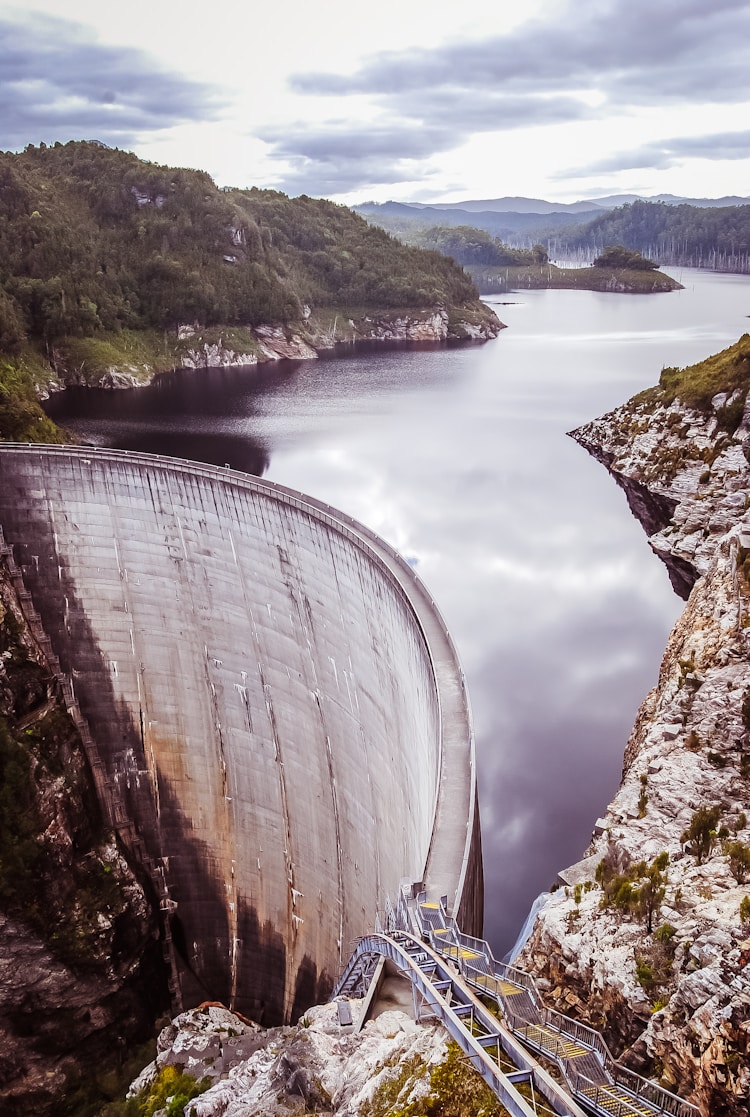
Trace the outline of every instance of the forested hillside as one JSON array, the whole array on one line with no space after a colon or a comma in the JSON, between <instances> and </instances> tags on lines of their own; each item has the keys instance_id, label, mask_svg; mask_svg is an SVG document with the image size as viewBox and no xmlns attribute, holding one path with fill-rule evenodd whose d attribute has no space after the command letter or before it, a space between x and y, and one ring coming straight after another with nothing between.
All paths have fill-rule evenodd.
<instances>
[{"instance_id":1,"label":"forested hillside","mask_svg":"<svg viewBox=\"0 0 750 1117\"><path fill-rule=\"evenodd\" d=\"M636 200L581 221L581 216L569 213L533 213L479 212L457 209L420 208L391 202L380 205L369 203L356 207L371 222L381 226L408 243L426 245L433 239L438 225L447 242L450 233L462 240L468 231L484 233L488 240L502 242L507 253L529 251L534 241L543 244L552 258L590 260L609 245L621 245L655 258L660 264L703 267L727 271L750 273L750 205L702 205ZM474 259L460 262L490 267L495 261ZM514 266L509 260L499 266Z\"/></svg>"},{"instance_id":2,"label":"forested hillside","mask_svg":"<svg viewBox=\"0 0 750 1117\"><path fill-rule=\"evenodd\" d=\"M540 244L531 249L514 248L507 245L499 238L480 228L468 225L454 226L434 226L426 228L413 227L398 234L399 238L405 243L442 253L464 266L484 265L496 267L513 266L523 266L545 262L547 258L546 250Z\"/></svg>"},{"instance_id":3,"label":"forested hillside","mask_svg":"<svg viewBox=\"0 0 750 1117\"><path fill-rule=\"evenodd\" d=\"M595 255L604 245L620 244L653 257L661 264L705 267L738 272L750 272L750 205L715 208L636 201L605 213L585 225L569 230L555 242L554 251L583 250Z\"/></svg>"},{"instance_id":4,"label":"forested hillside","mask_svg":"<svg viewBox=\"0 0 750 1117\"><path fill-rule=\"evenodd\" d=\"M290 325L323 308L355 314L464 309L478 320L496 322L490 311L479 303L473 283L451 259L402 244L345 207L303 196L294 200L272 190L218 189L207 173L148 164L129 153L91 142L73 142L63 145L28 147L22 154L0 153L0 438L48 439L51 433L35 403L36 384L45 379L44 368L117 366L126 354L143 364L158 350L167 367L180 357L175 345L178 325L187 323L200 329Z\"/></svg>"},{"instance_id":5,"label":"forested hillside","mask_svg":"<svg viewBox=\"0 0 750 1117\"><path fill-rule=\"evenodd\" d=\"M270 190L219 190L206 173L146 164L131 154L86 142L26 149L21 155L0 154L0 345L5 349L26 337L40 339L124 328L168 327L195 319L203 325L287 321L300 317L302 303L383 309L457 304L477 297L470 280L441 256L409 249L340 205L304 197L294 200Z\"/></svg>"}]
</instances>

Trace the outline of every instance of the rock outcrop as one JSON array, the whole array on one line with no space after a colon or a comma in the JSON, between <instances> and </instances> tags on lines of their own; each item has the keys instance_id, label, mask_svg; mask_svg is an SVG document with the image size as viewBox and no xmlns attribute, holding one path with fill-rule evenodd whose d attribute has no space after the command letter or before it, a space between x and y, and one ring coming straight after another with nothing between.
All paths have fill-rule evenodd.
<instances>
[{"instance_id":1,"label":"rock outcrop","mask_svg":"<svg viewBox=\"0 0 750 1117\"><path fill-rule=\"evenodd\" d=\"M518 963L535 973L551 1005L602 1028L613 1047L633 1068L690 1098L710 1117L746 1115L750 1101L750 833L750 591L747 557L750 546L750 471L744 450L750 426L745 387L714 395L709 407L690 407L652 391L572 434L611 470L649 534L651 547L666 562L676 589L690 599L668 642L657 685L643 703L627 747L621 788L596 828L583 862L561 874L567 885L552 894Z\"/></svg>"},{"instance_id":2,"label":"rock outcrop","mask_svg":"<svg viewBox=\"0 0 750 1117\"><path fill-rule=\"evenodd\" d=\"M123 354L120 362L93 368L90 361L78 361L63 351L53 353L54 375L39 386L40 399L69 385L93 386L112 389L138 387L150 383L158 373L180 368L243 367L281 360L315 360L321 352L346 351L359 344L374 345L484 341L494 338L504 326L488 306L477 303L462 310L457 308L406 312L373 312L352 317L346 312L329 311L314 313L306 306L303 320L288 325L268 324L254 326L206 328L187 323L178 326L176 333L162 340L159 348L149 355L146 347L141 347L137 356Z\"/></svg>"},{"instance_id":3,"label":"rock outcrop","mask_svg":"<svg viewBox=\"0 0 750 1117\"><path fill-rule=\"evenodd\" d=\"M264 1030L220 1006L207 1005L178 1016L159 1036L157 1057L130 1086L129 1097L151 1098L175 1089L178 1074L183 1088L201 1090L200 1095L186 1103L185 1117L282 1117L319 1111L340 1116L364 1113L377 1117L396 1106L400 1110L432 1093L431 1071L445 1060L448 1049L447 1035L439 1025L418 1025L406 1014L395 1009L382 1013L358 1034L339 1027L335 1003L311 1008L296 1026Z\"/></svg>"},{"instance_id":4,"label":"rock outcrop","mask_svg":"<svg viewBox=\"0 0 750 1117\"><path fill-rule=\"evenodd\" d=\"M155 1016L169 1003L155 905L144 877L129 864L117 839L102 824L88 758L43 649L26 620L12 576L0 560L0 1112L45 1117L68 1114L74 1093L80 1103L102 1097L98 1083L115 1078L126 1051L150 1037Z\"/></svg>"},{"instance_id":5,"label":"rock outcrop","mask_svg":"<svg viewBox=\"0 0 750 1117\"><path fill-rule=\"evenodd\" d=\"M697 578L707 573L719 541L732 526L743 522L750 502L750 473L745 451L750 436L750 407L745 406L745 393L738 389L731 393L716 393L708 410L686 407L677 399L669 402L654 399L648 393L573 432L571 436L606 466L625 492L632 510L645 528L653 551L666 562L675 590L686 598Z\"/></svg>"}]
</instances>

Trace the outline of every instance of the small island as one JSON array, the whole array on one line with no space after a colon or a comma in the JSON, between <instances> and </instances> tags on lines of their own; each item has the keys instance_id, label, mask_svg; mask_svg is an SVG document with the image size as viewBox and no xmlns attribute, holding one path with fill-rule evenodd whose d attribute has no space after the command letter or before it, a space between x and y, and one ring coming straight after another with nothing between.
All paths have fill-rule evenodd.
<instances>
[{"instance_id":1,"label":"small island","mask_svg":"<svg viewBox=\"0 0 750 1117\"><path fill-rule=\"evenodd\" d=\"M682 289L682 285L658 269L658 265L641 254L619 246L607 246L589 267L563 268L550 262L542 246L536 246L531 251L532 261L502 267L470 266L465 268L482 294L522 289L567 289L635 294L652 294Z\"/></svg>"},{"instance_id":2,"label":"small island","mask_svg":"<svg viewBox=\"0 0 750 1117\"><path fill-rule=\"evenodd\" d=\"M482 295L494 294L526 289L568 289L635 294L651 294L682 289L680 283L658 270L658 265L638 252L619 245L606 246L589 267L564 268L550 261L548 252L544 245L536 244L530 249L511 247L484 230L467 225L420 228L398 234L407 244L433 250L449 257L462 266Z\"/></svg>"}]
</instances>

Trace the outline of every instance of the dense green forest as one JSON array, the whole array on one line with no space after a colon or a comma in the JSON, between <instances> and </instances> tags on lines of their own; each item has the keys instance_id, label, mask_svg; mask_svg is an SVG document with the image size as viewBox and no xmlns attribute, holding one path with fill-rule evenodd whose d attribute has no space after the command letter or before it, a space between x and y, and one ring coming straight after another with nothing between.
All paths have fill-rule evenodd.
<instances>
[{"instance_id":1,"label":"dense green forest","mask_svg":"<svg viewBox=\"0 0 750 1117\"><path fill-rule=\"evenodd\" d=\"M51 147L29 147L21 154L0 153L0 347L5 350L27 337L43 340L126 328L171 327L180 322L245 324L299 319L302 304L382 309L455 305L477 297L467 276L437 253L424 253L403 245L342 206L304 196L294 200L270 190L219 190L206 173L147 164L131 154L86 141Z\"/></svg>"},{"instance_id":2,"label":"dense green forest","mask_svg":"<svg viewBox=\"0 0 750 1117\"><path fill-rule=\"evenodd\" d=\"M303 196L294 200L272 190L219 189L205 172L148 164L130 153L92 142L28 146L22 154L0 153L0 437L48 439L55 431L37 409L36 390L50 365L57 371L74 358L78 366L117 365L126 353L143 362L160 346L167 365L176 352L167 341L182 323L203 328L297 323L313 309L362 313L467 308L487 318L471 279L447 256L403 244L343 206Z\"/></svg>"},{"instance_id":3,"label":"dense green forest","mask_svg":"<svg viewBox=\"0 0 750 1117\"><path fill-rule=\"evenodd\" d=\"M584 252L589 255L600 251L606 245L618 244L653 257L661 264L703 267L736 272L750 272L750 206L704 207L637 201L609 211L584 225L568 229L559 237L550 242L551 255L560 255Z\"/></svg>"},{"instance_id":4,"label":"dense green forest","mask_svg":"<svg viewBox=\"0 0 750 1117\"><path fill-rule=\"evenodd\" d=\"M484 265L494 267L520 267L547 262L547 251L542 245L536 245L531 249L515 248L509 246L486 231L472 225L451 226L413 227L398 234L400 239L411 245L437 251L451 258L463 266Z\"/></svg>"}]
</instances>

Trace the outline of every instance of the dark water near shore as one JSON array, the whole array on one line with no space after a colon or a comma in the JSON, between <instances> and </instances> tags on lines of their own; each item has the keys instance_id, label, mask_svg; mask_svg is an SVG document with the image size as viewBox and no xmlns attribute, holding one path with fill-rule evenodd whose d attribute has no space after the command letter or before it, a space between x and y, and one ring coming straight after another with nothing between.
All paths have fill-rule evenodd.
<instances>
[{"instance_id":1,"label":"dark water near shore","mask_svg":"<svg viewBox=\"0 0 750 1117\"><path fill-rule=\"evenodd\" d=\"M618 786L622 755L639 703L654 683L667 635L682 606L615 484L565 433L657 381L661 366L693 363L735 341L748 327L750 278L671 269L686 290L657 296L627 296L570 291L518 293L505 296L494 307L509 328L487 345L387 352L246 370L189 372L165 377L150 388L131 392L68 392L50 402L49 412L94 443L230 464L313 494L362 520L401 550L425 580L448 621L466 670L476 729L486 880L486 934L499 957L511 946L533 898L585 849L593 824Z\"/></svg>"}]
</instances>

